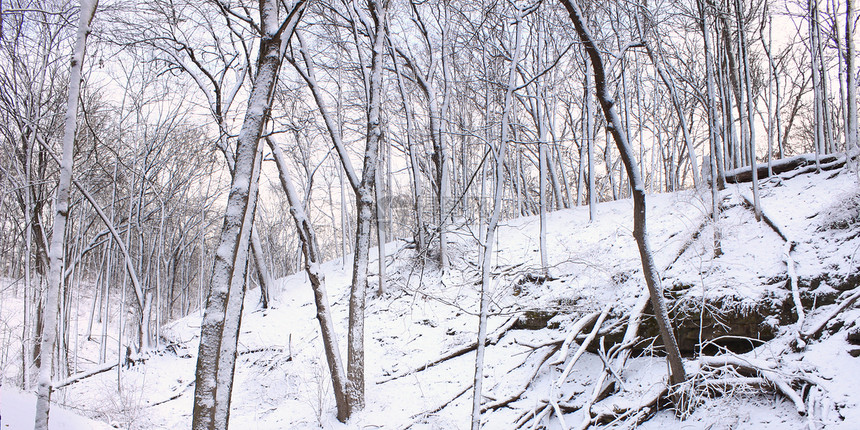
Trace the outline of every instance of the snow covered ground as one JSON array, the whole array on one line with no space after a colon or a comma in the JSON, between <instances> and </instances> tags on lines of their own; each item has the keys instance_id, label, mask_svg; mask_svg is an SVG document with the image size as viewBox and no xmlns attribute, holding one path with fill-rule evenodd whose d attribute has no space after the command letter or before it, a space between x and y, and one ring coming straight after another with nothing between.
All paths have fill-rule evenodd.
<instances>
[{"instance_id":1,"label":"snow covered ground","mask_svg":"<svg viewBox=\"0 0 860 430\"><path fill-rule=\"evenodd\" d=\"M800 382L793 386L813 413L800 415L794 404L771 387L740 385L717 392L697 392L691 414L682 422L665 402L658 402L638 428L767 429L801 428L860 429L860 358L851 357L846 333L860 324L860 311L855 304L830 323L820 337L798 352L790 344L797 334L785 259L786 243L777 230L796 243L790 254L796 265L807 315L806 328L814 325L857 286L860 244L860 201L856 177L845 170L763 181L762 206L772 225L757 221L742 196L751 194L747 184L731 185L723 192L723 216L718 223L724 255L713 259L713 225L707 222L709 201L692 191L648 196L649 232L668 295L676 298L675 316L685 311L719 322L722 316L774 312L763 317L754 350L738 353L744 360L770 362L778 375ZM468 352L420 371L414 370L476 339L479 284L477 226L463 226L451 235L451 270L443 275L431 265L422 266L404 241L388 244L388 292L381 297L368 297L366 331L367 408L344 425L337 421L309 283L303 273L280 279L272 308L257 311L255 291L249 293L240 339L230 427L240 429L325 428L335 429L384 428L447 429L468 428L475 352ZM605 368L601 353L585 352L563 381L557 380L578 346L575 342L564 358L555 350L579 317L612 305L604 324L606 353L620 340L628 314L644 290L637 248L632 238L631 201L600 203L597 220L589 224L587 207L549 213L549 278L540 277L537 216L507 221L499 228L490 334L518 316L520 322L487 349L484 386L485 404L492 405L514 397L507 405L489 409L484 415L485 428L573 428L587 418L583 406L592 398L596 379ZM161 333L170 348L151 354L145 362L123 370L119 379L116 369L73 384L55 394L55 400L75 412L121 428L142 429L189 428L200 314L175 321ZM618 393L596 401L590 412L626 410L661 392L667 371L659 346L645 340L622 370ZM323 265L341 348L345 352L348 291L351 268L333 260ZM32 418L32 396L16 393L5 383L2 394L2 428L28 428ZM57 428L98 428L93 422L52 411ZM528 422L529 415L544 409L548 399L560 405L563 422L555 412ZM688 370L692 375L698 367L698 347L686 353ZM629 416L607 424L626 428L642 420ZM721 339L714 339L715 351L725 352L732 329ZM685 331L706 340L710 327ZM13 306L3 306L4 321L12 321ZM650 336L645 319L641 334Z\"/></svg>"}]
</instances>

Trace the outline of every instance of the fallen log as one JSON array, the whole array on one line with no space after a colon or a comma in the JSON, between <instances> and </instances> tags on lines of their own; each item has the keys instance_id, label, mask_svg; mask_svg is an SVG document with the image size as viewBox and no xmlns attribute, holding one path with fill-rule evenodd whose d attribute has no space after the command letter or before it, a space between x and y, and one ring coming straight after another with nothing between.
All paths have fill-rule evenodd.
<instances>
[{"instance_id":1,"label":"fallen log","mask_svg":"<svg viewBox=\"0 0 860 430\"><path fill-rule=\"evenodd\" d=\"M804 154L796 156L772 161L771 163L773 174L777 175L783 173L789 172L810 165L815 165L815 154ZM746 166L735 169L729 170L725 172L725 179L727 183L737 183L750 182L752 179L752 171L750 166ZM829 154L819 156L819 163L824 171L840 167L845 164L845 158L844 154ZM760 180L769 177L768 163L757 163L757 173Z\"/></svg>"}]
</instances>

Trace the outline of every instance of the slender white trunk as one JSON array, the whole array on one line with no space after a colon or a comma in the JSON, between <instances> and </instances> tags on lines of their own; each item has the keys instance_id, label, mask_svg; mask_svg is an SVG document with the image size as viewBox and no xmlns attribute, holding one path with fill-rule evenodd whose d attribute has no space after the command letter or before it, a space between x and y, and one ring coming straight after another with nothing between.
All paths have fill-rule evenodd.
<instances>
[{"instance_id":1,"label":"slender white trunk","mask_svg":"<svg viewBox=\"0 0 860 430\"><path fill-rule=\"evenodd\" d=\"M56 339L59 308L59 294L63 280L64 250L64 241L69 211L69 206L75 136L77 128L77 115L82 75L82 70L87 38L90 32L90 24L98 4L98 0L81 0L80 11L76 40L72 57L62 145L63 151L59 179L54 206L54 220L49 257L48 291L47 291L42 340L40 349L41 355L38 379L37 397L34 430L47 430L50 410L51 383L53 368L53 353Z\"/></svg>"},{"instance_id":2,"label":"slender white trunk","mask_svg":"<svg viewBox=\"0 0 860 430\"><path fill-rule=\"evenodd\" d=\"M491 283L492 261L492 254L495 232L501 215L504 186L504 165L512 107L513 95L516 87L517 77L516 71L519 60L521 47L521 28L522 12L515 8L514 50L509 70L501 123L501 134L498 148L495 152L495 182L493 211L487 225L486 231L481 239L483 252L481 269L482 273L478 337L476 352L476 362L473 383L473 398L471 420L471 430L480 430L483 373L487 326L488 310L492 293Z\"/></svg>"},{"instance_id":3,"label":"slender white trunk","mask_svg":"<svg viewBox=\"0 0 860 430\"><path fill-rule=\"evenodd\" d=\"M746 121L748 130L750 162L752 177L752 189L754 197L754 210L757 221L761 221L761 207L759 197L758 172L756 157L756 143L754 113L753 115L755 102L752 91L751 79L749 67L748 52L745 34L745 26L742 19L743 15L742 2L739 0L735 0L736 6L736 12L740 33L739 39L740 43L740 54L742 62L742 80L746 97Z\"/></svg>"},{"instance_id":4,"label":"slender white trunk","mask_svg":"<svg viewBox=\"0 0 860 430\"><path fill-rule=\"evenodd\" d=\"M585 89L584 98L586 119L584 123L585 130L582 137L586 140L587 148L588 180L587 182L588 192L589 220L590 222L595 220L597 215L596 208L597 200L596 196L595 175L594 154L593 100L591 95L592 81L592 73L590 60L586 54L585 67Z\"/></svg>"},{"instance_id":5,"label":"slender white trunk","mask_svg":"<svg viewBox=\"0 0 860 430\"><path fill-rule=\"evenodd\" d=\"M818 39L817 22L818 18L817 9L817 0L808 0L808 4L810 40L810 53L812 68L813 96L814 108L814 145L817 169L820 173L820 162L819 158L824 146L823 117L823 104L821 88L820 59L818 55Z\"/></svg>"},{"instance_id":6,"label":"slender white trunk","mask_svg":"<svg viewBox=\"0 0 860 430\"><path fill-rule=\"evenodd\" d=\"M722 177L720 150L720 142L717 134L719 129L716 110L716 104L714 84L714 76L711 58L710 34L707 23L704 0L696 0L699 12L699 23L703 34L704 46L704 53L706 65L707 95L708 127L709 133L710 155L709 159L710 167L711 203L711 214L713 229L713 257L718 257L722 254L721 243L721 234L718 223L720 215L720 195L719 190L725 186Z\"/></svg>"}]
</instances>

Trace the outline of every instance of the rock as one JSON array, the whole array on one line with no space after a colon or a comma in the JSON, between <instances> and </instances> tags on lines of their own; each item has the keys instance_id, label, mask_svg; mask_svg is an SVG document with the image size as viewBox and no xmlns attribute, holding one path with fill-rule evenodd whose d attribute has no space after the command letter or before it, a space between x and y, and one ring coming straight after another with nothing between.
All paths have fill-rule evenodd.
<instances>
[{"instance_id":1,"label":"rock","mask_svg":"<svg viewBox=\"0 0 860 430\"><path fill-rule=\"evenodd\" d=\"M851 328L850 328L847 335L847 339L850 344L856 345L860 345L860 324L856 324Z\"/></svg>"}]
</instances>

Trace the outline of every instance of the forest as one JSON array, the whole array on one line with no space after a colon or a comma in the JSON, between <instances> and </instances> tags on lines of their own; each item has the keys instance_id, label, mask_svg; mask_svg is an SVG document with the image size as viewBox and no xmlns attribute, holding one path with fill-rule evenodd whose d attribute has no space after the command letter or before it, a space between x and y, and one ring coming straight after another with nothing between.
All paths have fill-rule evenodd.
<instances>
[{"instance_id":1,"label":"forest","mask_svg":"<svg viewBox=\"0 0 860 430\"><path fill-rule=\"evenodd\" d=\"M860 151L857 121L856 11L853 0L557 0L152 0L9 0L0 2L0 416L0 428L25 428L337 428L679 428L852 428L860 419L857 366L860 340Z\"/></svg>"}]
</instances>

